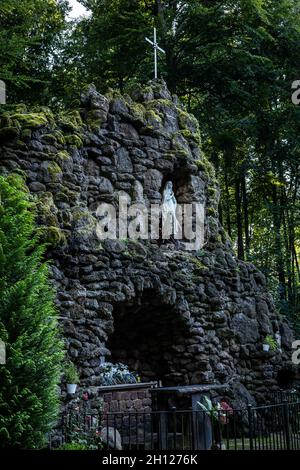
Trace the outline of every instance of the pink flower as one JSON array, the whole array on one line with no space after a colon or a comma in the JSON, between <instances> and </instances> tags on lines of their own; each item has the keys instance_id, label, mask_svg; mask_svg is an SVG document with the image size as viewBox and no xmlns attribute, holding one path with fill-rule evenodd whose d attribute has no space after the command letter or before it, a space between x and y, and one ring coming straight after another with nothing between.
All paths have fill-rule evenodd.
<instances>
[{"instance_id":1,"label":"pink flower","mask_svg":"<svg viewBox=\"0 0 300 470\"><path fill-rule=\"evenodd\" d=\"M221 409L227 412L227 414L233 415L231 414L233 414L233 410L231 406L224 400L222 400L220 404L221 405Z\"/></svg>"},{"instance_id":2,"label":"pink flower","mask_svg":"<svg viewBox=\"0 0 300 470\"><path fill-rule=\"evenodd\" d=\"M220 403L220 411L221 409L220 418L219 417L220 421L223 424L228 424L230 415L233 415L234 412L231 406L224 400L223 399Z\"/></svg>"}]
</instances>

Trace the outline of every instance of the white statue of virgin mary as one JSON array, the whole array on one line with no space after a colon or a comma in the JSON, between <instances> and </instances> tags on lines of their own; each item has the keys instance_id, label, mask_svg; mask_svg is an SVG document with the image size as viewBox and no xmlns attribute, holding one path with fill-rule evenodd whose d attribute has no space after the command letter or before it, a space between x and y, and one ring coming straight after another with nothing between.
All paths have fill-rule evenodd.
<instances>
[{"instance_id":1,"label":"white statue of virgin mary","mask_svg":"<svg viewBox=\"0 0 300 470\"><path fill-rule=\"evenodd\" d=\"M176 215L177 202L173 190L173 185L171 181L168 181L165 186L163 191L162 210L163 224L170 224L168 232L174 235L178 232L180 227Z\"/></svg>"}]
</instances>

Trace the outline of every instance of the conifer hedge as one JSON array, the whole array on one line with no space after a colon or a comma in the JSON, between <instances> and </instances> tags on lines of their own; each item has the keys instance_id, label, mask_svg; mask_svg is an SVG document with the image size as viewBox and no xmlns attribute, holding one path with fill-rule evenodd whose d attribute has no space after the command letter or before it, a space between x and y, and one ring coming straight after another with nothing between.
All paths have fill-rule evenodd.
<instances>
[{"instance_id":1,"label":"conifer hedge","mask_svg":"<svg viewBox=\"0 0 300 470\"><path fill-rule=\"evenodd\" d=\"M38 449L45 445L47 434L56 420L59 406L58 391L63 353L63 347L57 324L57 314L54 303L54 290L49 281L48 265L43 259L45 246L39 242L38 231L35 224L35 207L21 177L16 174L6 177L0 177L0 338L6 344L6 363L0 366L0 448L17 448Z\"/></svg>"}]
</instances>

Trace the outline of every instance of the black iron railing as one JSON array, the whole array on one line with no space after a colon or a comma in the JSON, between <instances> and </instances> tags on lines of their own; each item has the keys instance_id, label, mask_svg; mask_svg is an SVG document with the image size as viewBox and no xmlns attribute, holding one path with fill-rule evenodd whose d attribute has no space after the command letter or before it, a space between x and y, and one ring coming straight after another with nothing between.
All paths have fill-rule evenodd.
<instances>
[{"instance_id":1,"label":"black iron railing","mask_svg":"<svg viewBox=\"0 0 300 470\"><path fill-rule=\"evenodd\" d=\"M269 392L269 396L270 402L276 404L286 402L295 402L300 401L300 391L297 389L291 389L293 390L288 389L290 390L281 390Z\"/></svg>"},{"instance_id":2,"label":"black iron railing","mask_svg":"<svg viewBox=\"0 0 300 470\"><path fill-rule=\"evenodd\" d=\"M202 410L179 410L163 411L110 413L97 415L86 412L79 412L68 414L64 418L60 439L62 444L70 442L84 443L88 448L134 450L132 449L149 450L201 450L206 449L235 450L300 450L300 402L290 400L266 406L249 406L238 410L206 412Z\"/></svg>"}]
</instances>

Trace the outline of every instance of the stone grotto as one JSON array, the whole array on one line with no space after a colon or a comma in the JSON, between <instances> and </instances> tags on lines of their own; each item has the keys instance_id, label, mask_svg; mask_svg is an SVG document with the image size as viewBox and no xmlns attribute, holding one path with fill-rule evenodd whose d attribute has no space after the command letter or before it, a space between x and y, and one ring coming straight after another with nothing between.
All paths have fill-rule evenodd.
<instances>
[{"instance_id":1,"label":"stone grotto","mask_svg":"<svg viewBox=\"0 0 300 470\"><path fill-rule=\"evenodd\" d=\"M291 370L291 344L293 336L289 325L277 316L272 296L268 293L264 276L253 264L240 261L235 257L231 241L218 220L219 191L214 169L202 153L199 127L196 118L186 112L176 97L171 95L162 81L156 81L144 87L138 86L128 96L112 91L103 97L92 85L83 90L76 109L53 113L48 108L26 109L25 105L14 106L1 115L0 128L1 150L0 165L2 174L17 172L23 175L37 205L43 239L49 244L48 255L51 260L51 276L56 287L59 317L69 356L80 372L80 390L87 390L96 399L101 382L100 359L127 364L131 370L138 372L143 381L160 380L164 386L213 383L230 385L233 396L245 395L261 403L269 391L279 388L278 378L286 370ZM194 251L183 250L172 242L164 243L154 240L99 240L96 233L98 204L106 202L117 206L119 191L127 192L132 202L138 202L141 197L146 205L161 203L163 187L167 181L172 181L176 198L179 203L199 202L205 206L205 240L201 249ZM264 352L262 346L265 335L281 333L282 346L275 351Z\"/></svg>"}]
</instances>

